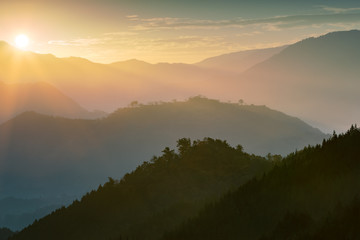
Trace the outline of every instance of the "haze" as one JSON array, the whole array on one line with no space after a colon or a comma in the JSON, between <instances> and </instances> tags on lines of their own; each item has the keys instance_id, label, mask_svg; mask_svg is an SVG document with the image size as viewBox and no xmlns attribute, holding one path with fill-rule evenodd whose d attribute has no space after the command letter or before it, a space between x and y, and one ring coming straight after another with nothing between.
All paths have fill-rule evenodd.
<instances>
[{"instance_id":1,"label":"haze","mask_svg":"<svg viewBox=\"0 0 360 240\"><path fill-rule=\"evenodd\" d=\"M360 1L308 0L299 2L280 0L206 0L76 0L1 0L0 8L0 240L51 240L148 239L152 240L197 239L326 239L359 238L360 203L359 198L360 146L360 93ZM347 209L358 209L350 215Z\"/></svg>"}]
</instances>

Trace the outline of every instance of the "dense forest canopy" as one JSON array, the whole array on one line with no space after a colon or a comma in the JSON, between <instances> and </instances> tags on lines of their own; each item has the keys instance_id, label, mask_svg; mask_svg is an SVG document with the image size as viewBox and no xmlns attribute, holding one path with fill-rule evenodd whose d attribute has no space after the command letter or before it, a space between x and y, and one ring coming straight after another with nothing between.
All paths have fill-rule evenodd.
<instances>
[{"instance_id":1,"label":"dense forest canopy","mask_svg":"<svg viewBox=\"0 0 360 240\"><path fill-rule=\"evenodd\" d=\"M187 222L176 231L166 234L163 239L257 239L261 237L265 239L313 239L356 239L360 238L360 233L354 225L359 226L359 202L356 198L360 192L360 131L355 125L344 134L335 134L328 140L324 140L322 145L310 146L291 154L275 165L274 169L260 179L254 178L243 186L222 198L218 203L209 205L194 219ZM317 238L321 234L329 229L335 235L327 234ZM341 210L337 205L346 205L345 210ZM332 227L336 222L341 225ZM352 213L348 209L355 209ZM333 211L333 215L327 215ZM340 235L345 237L336 238Z\"/></svg>"},{"instance_id":2,"label":"dense forest canopy","mask_svg":"<svg viewBox=\"0 0 360 240\"><path fill-rule=\"evenodd\" d=\"M185 239L258 239L266 240L304 239L336 239L340 236L344 236L348 239L357 239L360 235L358 225L360 217L358 194L360 187L360 131L355 125L344 134L337 135L335 131L332 137L315 146L310 146L290 154L284 159L278 155L269 155L265 158L245 153L242 146L232 147L224 141L207 138L203 140L192 141L186 137L177 141L177 150L165 148L162 155L153 158L119 180L109 178L108 182L75 201L68 208L64 207L37 221L11 238L12 240L31 239Z\"/></svg>"},{"instance_id":3,"label":"dense forest canopy","mask_svg":"<svg viewBox=\"0 0 360 240\"><path fill-rule=\"evenodd\" d=\"M214 202L227 192L234 189L256 176L260 176L271 168L272 162L262 157L247 154L243 150L242 146L232 147L224 141L207 138L203 140L192 141L186 137L177 141L177 151L166 147L161 156L155 157L139 166L132 172L126 175L119 181L111 178L104 185L100 185L96 191L91 191L80 199L75 201L69 207L59 209L46 217L37 221L17 235L12 239L107 239L121 236L142 239L158 239L163 232L173 229L187 219L195 216L202 206L209 202Z\"/></svg>"}]
</instances>

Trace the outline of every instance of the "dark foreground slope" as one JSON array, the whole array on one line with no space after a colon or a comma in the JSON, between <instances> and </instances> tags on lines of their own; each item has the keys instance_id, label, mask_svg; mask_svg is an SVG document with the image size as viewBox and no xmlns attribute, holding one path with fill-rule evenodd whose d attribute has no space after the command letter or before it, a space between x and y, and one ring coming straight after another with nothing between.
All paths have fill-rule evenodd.
<instances>
[{"instance_id":1,"label":"dark foreground slope","mask_svg":"<svg viewBox=\"0 0 360 240\"><path fill-rule=\"evenodd\" d=\"M202 211L198 217L188 222L176 231L167 234L163 239L259 239L262 235L264 239L278 239L359 239L359 212L358 208L359 204L355 197L360 193L360 130L353 127L344 135L335 135L329 140L323 142L322 146L309 147L290 155L280 163L270 172L259 179L254 179L234 192L225 196L222 200L215 204L209 206ZM336 206L351 204L344 210L336 210ZM333 209L335 209L334 217L330 215L329 220L324 220ZM322 236L322 231L328 231L327 235ZM331 232L335 233L330 238L326 238Z\"/></svg>"},{"instance_id":2,"label":"dark foreground slope","mask_svg":"<svg viewBox=\"0 0 360 240\"><path fill-rule=\"evenodd\" d=\"M8 238L14 234L15 233L10 230L11 229L5 228L0 228L0 240L7 240Z\"/></svg>"},{"instance_id":3,"label":"dark foreground slope","mask_svg":"<svg viewBox=\"0 0 360 240\"><path fill-rule=\"evenodd\" d=\"M339 204L329 213L327 217L316 221L308 214L299 212L295 213L287 213L281 221L277 225L271 234L262 237L261 240L284 240L288 239L305 240L335 240L344 239L355 240L360 238L360 199L356 196L349 204L345 205Z\"/></svg>"},{"instance_id":4,"label":"dark foreground slope","mask_svg":"<svg viewBox=\"0 0 360 240\"><path fill-rule=\"evenodd\" d=\"M183 138L178 141L178 153L168 148L164 148L162 156L152 158L150 162L145 162L130 174L126 174L119 182L109 178L108 182L94 191L85 195L80 201L76 201L68 207L59 209L46 217L35 222L30 226L22 231L11 239L16 240L24 239L28 240L33 239L39 240L44 239L90 240L95 239L118 239L122 237L128 237L132 239L157 239L166 231L173 229L185 220L196 215L198 211L205 203L213 201L228 191L242 184L257 175L261 175L273 165L263 158L248 154L242 151L241 145L234 148L229 146L226 142L209 138L191 143L190 139Z\"/></svg>"}]
</instances>

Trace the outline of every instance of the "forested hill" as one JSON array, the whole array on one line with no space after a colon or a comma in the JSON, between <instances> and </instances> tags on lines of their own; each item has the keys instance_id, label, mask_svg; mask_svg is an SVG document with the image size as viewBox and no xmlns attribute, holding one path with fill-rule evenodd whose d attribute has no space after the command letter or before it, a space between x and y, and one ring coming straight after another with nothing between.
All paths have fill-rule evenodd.
<instances>
[{"instance_id":1,"label":"forested hill","mask_svg":"<svg viewBox=\"0 0 360 240\"><path fill-rule=\"evenodd\" d=\"M130 174L126 174L119 182L110 177L108 182L96 190L85 195L80 201L76 201L68 207L60 209L32 224L11 239L16 240L24 239L29 240L68 239L66 240L118 239L122 237L126 239L159 239L165 232L173 229L187 219L194 217L205 204L213 202L230 190L235 188L256 176L260 176L272 167L272 161L245 153L240 145L235 148L230 146L224 141L209 138L192 142L187 137L177 141L178 152L165 147L161 156L152 158L150 162L145 162ZM279 155L271 158L281 158Z\"/></svg>"},{"instance_id":2,"label":"forested hill","mask_svg":"<svg viewBox=\"0 0 360 240\"><path fill-rule=\"evenodd\" d=\"M357 197L360 192L360 130L353 126L346 134L339 135L334 134L332 138L323 142L322 146L308 147L290 155L276 165L274 169L260 179L253 179L234 192L225 196L222 200L215 204L209 205L201 212L197 218L189 221L176 231L166 234L163 239L169 240L176 239L244 239L271 239L275 240L298 239L360 239L360 205Z\"/></svg>"},{"instance_id":3,"label":"forested hill","mask_svg":"<svg viewBox=\"0 0 360 240\"><path fill-rule=\"evenodd\" d=\"M8 238L14 234L15 233L10 230L11 229L5 228L0 228L0 240L7 240Z\"/></svg>"},{"instance_id":4,"label":"forested hill","mask_svg":"<svg viewBox=\"0 0 360 240\"><path fill-rule=\"evenodd\" d=\"M194 139L201 139L208 137L219 139L225 139L232 145L241 144L247 152L253 153L265 156L269 152L273 154L286 154L296 149L300 149L306 145L320 143L322 139L328 137L324 133L308 125L301 120L263 106L243 105L236 103L226 103L201 97L195 97L186 101L146 104L140 104L135 102L129 107L120 109L106 118L97 120L66 119L41 115L34 113L25 113L4 124L0 125L0 160L2 164L0 171L0 196L30 196L67 194L76 195L87 191L106 181L108 176L118 178L127 172L131 171L151 156L160 152L166 146L174 147L177 139L187 137Z\"/></svg>"}]
</instances>

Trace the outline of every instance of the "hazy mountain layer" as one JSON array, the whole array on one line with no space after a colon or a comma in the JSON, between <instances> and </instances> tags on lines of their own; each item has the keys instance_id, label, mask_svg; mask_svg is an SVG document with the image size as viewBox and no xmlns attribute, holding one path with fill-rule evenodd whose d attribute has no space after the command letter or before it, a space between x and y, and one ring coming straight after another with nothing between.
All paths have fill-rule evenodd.
<instances>
[{"instance_id":1,"label":"hazy mountain layer","mask_svg":"<svg viewBox=\"0 0 360 240\"><path fill-rule=\"evenodd\" d=\"M257 64L266 60L285 49L288 46L281 46L281 47L262 49L250 50L231 53L213 57L204 60L200 62L195 64L197 66L204 67L204 68L220 70L233 73L241 73Z\"/></svg>"},{"instance_id":2,"label":"hazy mountain layer","mask_svg":"<svg viewBox=\"0 0 360 240\"><path fill-rule=\"evenodd\" d=\"M125 106L135 100L146 102L165 100L170 101L174 99L183 99L200 94L210 97L224 96L229 93L237 100L241 97L237 94L237 90L229 88L235 80L232 75L214 70L203 69L189 64L150 64L135 60L110 64L102 64L94 63L82 58L57 58L52 55L37 54L29 52L23 52L15 49L3 42L0 42L0 64L3 68L0 74L0 79L7 82L40 81L49 82L87 109L98 109L106 111L113 111L121 106Z\"/></svg>"},{"instance_id":3,"label":"hazy mountain layer","mask_svg":"<svg viewBox=\"0 0 360 240\"><path fill-rule=\"evenodd\" d=\"M331 132L335 127L343 131L360 119L360 112L358 106L360 99L358 92L360 85L359 77L360 73L360 50L357 46L360 41L360 31L354 30L343 32L333 32L317 38L310 38L291 45L279 53L243 73L240 93L246 101L259 104L264 102L268 106L302 118L310 122L315 126L319 126Z\"/></svg>"},{"instance_id":4,"label":"hazy mountain layer","mask_svg":"<svg viewBox=\"0 0 360 240\"><path fill-rule=\"evenodd\" d=\"M330 132L334 129L343 131L359 119L360 113L357 107L359 100L359 63L360 53L357 44L360 40L359 30L335 32L316 38L310 38L282 48L267 49L241 52L207 59L198 65L161 63L157 64L150 64L140 61L132 60L110 64L97 64L81 58L57 58L51 55L43 55L15 50L4 42L0 43L0 64L3 68L0 74L0 80L8 82L19 81L45 81L52 84L81 105L89 109L98 109L108 111L112 111L135 100L143 102L181 100L200 94L212 98L236 101L243 99L248 103L265 105L301 118L325 131Z\"/></svg>"},{"instance_id":5,"label":"hazy mountain layer","mask_svg":"<svg viewBox=\"0 0 360 240\"><path fill-rule=\"evenodd\" d=\"M1 196L15 196L25 198L49 197L67 195L78 195L95 187L106 180L108 176L119 178L125 173L132 170L155 153L160 152L166 145L171 146L180 137L190 137L194 139L201 139L207 137L228 139L232 145L242 144L247 151L265 155L270 152L285 154L301 148L309 143L313 144L321 142L326 136L318 130L311 127L300 120L262 106L252 106L227 103L197 97L184 102L161 103L150 105L144 105L133 103L132 107L120 109L106 118L97 120L74 120L57 117L51 117L34 113L25 113L0 126L0 182Z\"/></svg>"},{"instance_id":6,"label":"hazy mountain layer","mask_svg":"<svg viewBox=\"0 0 360 240\"><path fill-rule=\"evenodd\" d=\"M190 137L194 139L200 139L207 137L228 139L231 144L242 144L247 151L264 155L270 152L274 154L287 154L295 149L299 149L308 144L315 144L321 142L325 135L318 130L311 127L300 120L262 106L252 106L227 103L197 97L184 102L177 102L148 105L135 104L131 107L120 109L106 118L98 120L74 120L29 113L23 114L0 126L0 161L1 187L3 196L17 196L22 193L21 197L42 194L58 194L65 193L73 195L89 189L104 181L107 176L120 177L126 172L131 170L167 145L171 145L180 137Z\"/></svg>"},{"instance_id":7,"label":"hazy mountain layer","mask_svg":"<svg viewBox=\"0 0 360 240\"><path fill-rule=\"evenodd\" d=\"M25 83L7 84L0 82L0 123L26 111L35 111L44 114L55 116L60 116L74 118L93 118L102 116L106 113L97 112L91 113L77 104L76 102L63 94L57 89L51 85L44 82L35 82Z\"/></svg>"}]
</instances>

